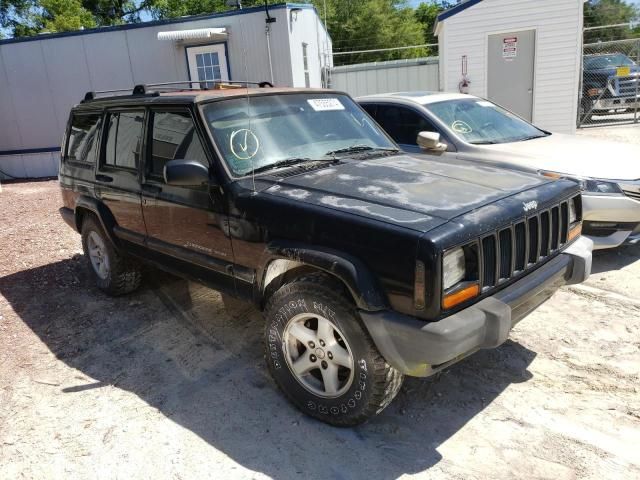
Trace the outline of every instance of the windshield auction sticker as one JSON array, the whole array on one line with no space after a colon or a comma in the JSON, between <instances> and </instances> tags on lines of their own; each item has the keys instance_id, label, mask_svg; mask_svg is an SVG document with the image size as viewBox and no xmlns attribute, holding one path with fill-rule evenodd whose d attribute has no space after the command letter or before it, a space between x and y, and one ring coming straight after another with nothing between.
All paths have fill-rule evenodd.
<instances>
[{"instance_id":1,"label":"windshield auction sticker","mask_svg":"<svg viewBox=\"0 0 640 480\"><path fill-rule=\"evenodd\" d=\"M312 108L316 111L329 111L344 110L345 108L338 98L319 98L317 99L308 99L307 101Z\"/></svg>"}]
</instances>

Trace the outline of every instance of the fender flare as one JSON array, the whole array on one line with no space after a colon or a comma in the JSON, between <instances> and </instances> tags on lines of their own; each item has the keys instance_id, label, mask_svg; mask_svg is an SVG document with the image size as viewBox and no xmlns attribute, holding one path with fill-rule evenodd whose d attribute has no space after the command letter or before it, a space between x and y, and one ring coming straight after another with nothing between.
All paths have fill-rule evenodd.
<instances>
[{"instance_id":1,"label":"fender flare","mask_svg":"<svg viewBox=\"0 0 640 480\"><path fill-rule=\"evenodd\" d=\"M89 211L95 214L109 239L114 246L118 247L119 243L113 229L117 224L113 215L109 209L105 204L94 198L82 195L77 199L74 212L75 214L76 229L81 233L81 223L80 218L82 210Z\"/></svg>"},{"instance_id":2,"label":"fender flare","mask_svg":"<svg viewBox=\"0 0 640 480\"><path fill-rule=\"evenodd\" d=\"M387 309L388 305L387 299L376 278L365 264L359 259L351 255L332 249L287 241L273 241L268 244L263 255L257 273L257 279L259 292L263 292L266 286L265 281L269 265L275 260L283 259L292 261L321 270L335 277L343 283L349 291L359 309L370 311L377 311Z\"/></svg>"}]
</instances>

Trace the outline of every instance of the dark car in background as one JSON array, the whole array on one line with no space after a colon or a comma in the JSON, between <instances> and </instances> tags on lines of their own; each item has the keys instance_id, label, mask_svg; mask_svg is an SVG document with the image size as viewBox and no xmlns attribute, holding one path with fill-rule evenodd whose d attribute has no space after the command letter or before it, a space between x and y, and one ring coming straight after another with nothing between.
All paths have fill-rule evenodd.
<instances>
[{"instance_id":1,"label":"dark car in background","mask_svg":"<svg viewBox=\"0 0 640 480\"><path fill-rule=\"evenodd\" d=\"M640 108L640 68L633 60L623 53L602 53L583 56L583 81L581 107L581 118L583 122L587 120L593 115L601 115L611 113L625 113L631 110Z\"/></svg>"}]
</instances>

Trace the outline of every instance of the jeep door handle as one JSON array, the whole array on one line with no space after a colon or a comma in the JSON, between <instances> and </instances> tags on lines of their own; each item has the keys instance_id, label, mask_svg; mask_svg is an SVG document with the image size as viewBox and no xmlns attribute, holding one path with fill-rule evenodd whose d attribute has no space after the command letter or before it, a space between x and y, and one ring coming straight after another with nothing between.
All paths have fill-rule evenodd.
<instances>
[{"instance_id":1,"label":"jeep door handle","mask_svg":"<svg viewBox=\"0 0 640 480\"><path fill-rule=\"evenodd\" d=\"M97 174L96 176L96 180L100 182L107 183L109 183L113 182L113 177L101 174Z\"/></svg>"},{"instance_id":2,"label":"jeep door handle","mask_svg":"<svg viewBox=\"0 0 640 480\"><path fill-rule=\"evenodd\" d=\"M144 191L149 193L156 194L161 193L162 189L160 186L148 184L144 184L143 183L142 188Z\"/></svg>"}]
</instances>

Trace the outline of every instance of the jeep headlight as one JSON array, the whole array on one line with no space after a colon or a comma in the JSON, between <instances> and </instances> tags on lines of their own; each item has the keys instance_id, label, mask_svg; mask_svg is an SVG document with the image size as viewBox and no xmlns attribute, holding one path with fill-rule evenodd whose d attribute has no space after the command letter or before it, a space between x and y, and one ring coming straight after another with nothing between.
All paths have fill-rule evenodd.
<instances>
[{"instance_id":1,"label":"jeep headlight","mask_svg":"<svg viewBox=\"0 0 640 480\"><path fill-rule=\"evenodd\" d=\"M447 290L461 281L465 278L466 271L465 264L465 256L463 248L456 248L445 253L443 257L443 290Z\"/></svg>"},{"instance_id":2,"label":"jeep headlight","mask_svg":"<svg viewBox=\"0 0 640 480\"><path fill-rule=\"evenodd\" d=\"M577 211L575 203L575 199L571 199L568 203L568 205L569 225L573 225L577 220Z\"/></svg>"}]
</instances>

